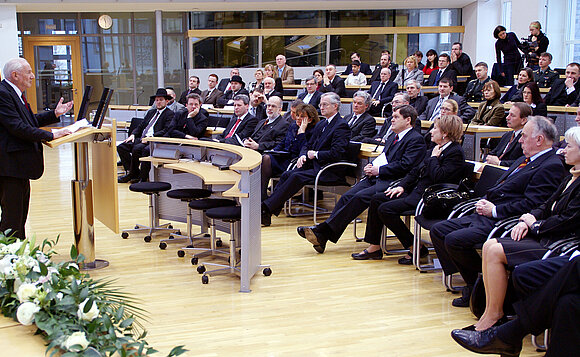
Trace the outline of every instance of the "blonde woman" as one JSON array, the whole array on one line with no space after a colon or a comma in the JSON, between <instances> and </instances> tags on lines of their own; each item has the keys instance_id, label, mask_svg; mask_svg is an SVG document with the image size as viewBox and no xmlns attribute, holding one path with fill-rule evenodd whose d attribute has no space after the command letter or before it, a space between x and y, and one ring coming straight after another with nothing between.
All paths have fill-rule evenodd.
<instances>
[{"instance_id":1,"label":"blonde woman","mask_svg":"<svg viewBox=\"0 0 580 357\"><path fill-rule=\"evenodd\" d=\"M396 83L400 86L406 86L410 80L415 80L422 84L424 77L424 73L418 68L418 64L416 56L410 56L405 59L404 64L404 69L400 71L394 81Z\"/></svg>"}]
</instances>

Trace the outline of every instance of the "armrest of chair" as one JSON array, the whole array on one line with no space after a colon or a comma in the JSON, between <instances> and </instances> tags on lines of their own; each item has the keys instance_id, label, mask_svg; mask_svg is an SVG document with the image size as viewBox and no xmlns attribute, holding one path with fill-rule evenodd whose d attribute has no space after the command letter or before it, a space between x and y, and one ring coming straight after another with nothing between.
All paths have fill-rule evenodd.
<instances>
[{"instance_id":1,"label":"armrest of chair","mask_svg":"<svg viewBox=\"0 0 580 357\"><path fill-rule=\"evenodd\" d=\"M500 237L504 238L519 221L519 216L513 216L515 217L510 217L500 220L495 223L495 227L492 230L488 235L487 239L491 239L492 238L497 237L497 232L502 231Z\"/></svg>"},{"instance_id":2,"label":"armrest of chair","mask_svg":"<svg viewBox=\"0 0 580 357\"><path fill-rule=\"evenodd\" d=\"M343 166L348 167L355 167L359 166L355 163L350 162L346 162L340 161L342 162L337 162L325 165L317 174L315 180L315 189L317 189L319 179L324 172L329 169L335 167Z\"/></svg>"},{"instance_id":3,"label":"armrest of chair","mask_svg":"<svg viewBox=\"0 0 580 357\"><path fill-rule=\"evenodd\" d=\"M552 243L548 247L548 252L544 255L542 259L545 259L557 253L561 255L566 255L579 248L580 246L580 239L574 236L574 237L565 238Z\"/></svg>"},{"instance_id":4,"label":"armrest of chair","mask_svg":"<svg viewBox=\"0 0 580 357\"><path fill-rule=\"evenodd\" d=\"M480 200L478 199L480 198L473 198L475 199L470 199L464 202L462 202L456 205L448 217L448 220L457 216L462 216L466 214L475 209L475 203Z\"/></svg>"}]
</instances>

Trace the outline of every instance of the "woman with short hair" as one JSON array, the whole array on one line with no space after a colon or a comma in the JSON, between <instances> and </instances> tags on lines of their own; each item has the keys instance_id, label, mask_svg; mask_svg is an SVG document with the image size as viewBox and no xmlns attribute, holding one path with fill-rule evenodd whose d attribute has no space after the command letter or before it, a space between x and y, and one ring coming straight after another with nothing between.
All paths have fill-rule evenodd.
<instances>
[{"instance_id":1,"label":"woman with short hair","mask_svg":"<svg viewBox=\"0 0 580 357\"><path fill-rule=\"evenodd\" d=\"M505 110L502 103L500 102L501 92L499 85L495 80L491 80L483 85L483 93L485 101L479 104L476 114L470 124L492 126L503 126L505 121Z\"/></svg>"},{"instance_id":2,"label":"woman with short hair","mask_svg":"<svg viewBox=\"0 0 580 357\"><path fill-rule=\"evenodd\" d=\"M419 83L422 83L424 78L424 73L418 68L418 64L416 56L410 56L405 59L404 64L404 69L400 71L394 81L396 83L400 86L406 86L409 81L414 80L419 81Z\"/></svg>"}]
</instances>

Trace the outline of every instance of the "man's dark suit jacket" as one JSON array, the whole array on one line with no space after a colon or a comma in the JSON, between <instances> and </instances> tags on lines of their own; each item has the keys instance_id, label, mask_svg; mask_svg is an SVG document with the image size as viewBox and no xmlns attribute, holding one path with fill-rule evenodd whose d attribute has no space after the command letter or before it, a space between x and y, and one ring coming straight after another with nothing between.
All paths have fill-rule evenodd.
<instances>
[{"instance_id":1,"label":"man's dark suit jacket","mask_svg":"<svg viewBox=\"0 0 580 357\"><path fill-rule=\"evenodd\" d=\"M256 117L258 120L259 121L266 118L267 116L266 111L266 107L265 103L260 103L255 109L255 114L251 113L250 109L253 107L249 106L249 113Z\"/></svg>"},{"instance_id":2,"label":"man's dark suit jacket","mask_svg":"<svg viewBox=\"0 0 580 357\"><path fill-rule=\"evenodd\" d=\"M467 88L464 94L464 98L465 98L467 102L481 102L485 100L483 96L483 86L492 79L488 77L482 82L478 79L471 80L467 85Z\"/></svg>"},{"instance_id":3,"label":"man's dark suit jacket","mask_svg":"<svg viewBox=\"0 0 580 357\"><path fill-rule=\"evenodd\" d=\"M239 124L234 134L237 134L241 141L248 137L252 134L259 120L250 114L248 112L243 120ZM230 120L230 121L222 134L220 134L217 138L219 142L232 144L235 145L240 145L240 144L234 135L226 139L226 137L232 129L235 124L238 118L234 115Z\"/></svg>"},{"instance_id":4,"label":"man's dark suit jacket","mask_svg":"<svg viewBox=\"0 0 580 357\"><path fill-rule=\"evenodd\" d=\"M368 80L368 84L371 84L376 81L380 81L380 73L382 69L379 62L375 67L370 79ZM391 72L391 76L390 77L391 79L395 79L397 77L398 73L398 65L395 63L391 63L388 68L389 68Z\"/></svg>"},{"instance_id":5,"label":"man's dark suit jacket","mask_svg":"<svg viewBox=\"0 0 580 357\"><path fill-rule=\"evenodd\" d=\"M241 88L239 91L235 92L235 93L231 90L226 91L223 96L218 99L218 106L223 107L229 104L227 103L236 96L238 95L242 95L243 94L248 96L249 98L249 93L245 88Z\"/></svg>"},{"instance_id":6,"label":"man's dark suit jacket","mask_svg":"<svg viewBox=\"0 0 580 357\"><path fill-rule=\"evenodd\" d=\"M322 94L318 91L315 91L312 96L309 103L307 104L313 105L319 112L319 105L321 97ZM301 93L300 93L297 98L303 100L305 100L304 99L308 93L305 91Z\"/></svg>"},{"instance_id":7,"label":"man's dark suit jacket","mask_svg":"<svg viewBox=\"0 0 580 357\"><path fill-rule=\"evenodd\" d=\"M523 156L523 152L519 140L521 136L521 130L520 133L510 142L511 137L514 132L507 132L503 135L498 144L494 149L489 152L490 155L497 156L498 158L503 154L504 154L500 161L500 166L510 167L516 160ZM508 144L509 142L509 146L505 149Z\"/></svg>"},{"instance_id":8,"label":"man's dark suit jacket","mask_svg":"<svg viewBox=\"0 0 580 357\"><path fill-rule=\"evenodd\" d=\"M456 95L452 93L448 98L456 101L458 105L458 116L462 119L464 123L469 123L475 114L475 109L468 105L464 98L460 96ZM440 95L429 100L425 110L416 120L430 120L440 98Z\"/></svg>"},{"instance_id":9,"label":"man's dark suit jacket","mask_svg":"<svg viewBox=\"0 0 580 357\"><path fill-rule=\"evenodd\" d=\"M443 73L439 80L443 78L447 78L451 79L454 87L458 86L457 85L457 72L453 69L448 66ZM435 83L435 78L436 80L437 75L441 70L442 69L437 69L439 70L432 71L427 81L427 86L438 86L438 83Z\"/></svg>"},{"instance_id":10,"label":"man's dark suit jacket","mask_svg":"<svg viewBox=\"0 0 580 357\"><path fill-rule=\"evenodd\" d=\"M170 130L166 134L166 136L177 138L185 138L186 134L194 137L199 138L204 136L208 121L208 119L200 110L197 115L191 118L188 118L188 113L187 109L179 111L175 114Z\"/></svg>"},{"instance_id":11,"label":"man's dark suit jacket","mask_svg":"<svg viewBox=\"0 0 580 357\"><path fill-rule=\"evenodd\" d=\"M383 87L383 89L379 96L378 100L380 101L379 107L382 109L382 107L393 99L395 94L398 89L398 85L389 79ZM371 86L368 92L371 97L374 98L375 92L382 82L376 81L371 83Z\"/></svg>"},{"instance_id":12,"label":"man's dark suit jacket","mask_svg":"<svg viewBox=\"0 0 580 357\"><path fill-rule=\"evenodd\" d=\"M335 76L331 82L327 85L322 84L321 89L320 87L320 92L324 93L329 92L333 92L337 94L342 98L342 97L346 97L346 90L344 80L337 75L335 75Z\"/></svg>"},{"instance_id":13,"label":"man's dark suit jacket","mask_svg":"<svg viewBox=\"0 0 580 357\"><path fill-rule=\"evenodd\" d=\"M412 98L410 101L410 105L414 107L419 115L421 115L426 109L429 98L425 96L417 96L416 98Z\"/></svg>"},{"instance_id":14,"label":"man's dark suit jacket","mask_svg":"<svg viewBox=\"0 0 580 357\"><path fill-rule=\"evenodd\" d=\"M184 105L186 105L187 100L187 95L194 93L200 95L201 95L202 91L198 88L193 89L195 90L190 91L189 88L188 89L182 92L178 101L180 103Z\"/></svg>"},{"instance_id":15,"label":"man's dark suit jacket","mask_svg":"<svg viewBox=\"0 0 580 357\"><path fill-rule=\"evenodd\" d=\"M277 96L281 99L283 98L283 94L282 93L275 90L270 93L266 94L265 92L264 94L266 98L266 99L270 99L271 96Z\"/></svg>"},{"instance_id":16,"label":"man's dark suit jacket","mask_svg":"<svg viewBox=\"0 0 580 357\"><path fill-rule=\"evenodd\" d=\"M221 96L223 96L223 92L216 88L215 87L213 91L212 91L211 95L208 96L209 90L206 90L202 91L201 95L202 103L205 104L210 104L216 106L218 101Z\"/></svg>"},{"instance_id":17,"label":"man's dark suit jacket","mask_svg":"<svg viewBox=\"0 0 580 357\"><path fill-rule=\"evenodd\" d=\"M0 176L28 179L37 179L42 176L44 168L42 146L41 141L49 141L53 139L52 133L38 128L59 121L53 111L43 112L35 115L24 105L11 85L3 79L0 83Z\"/></svg>"},{"instance_id":18,"label":"man's dark suit jacket","mask_svg":"<svg viewBox=\"0 0 580 357\"><path fill-rule=\"evenodd\" d=\"M251 136L252 139L259 144L258 151L261 152L272 149L280 143L285 137L289 122L284 119L280 114L271 124L267 124L268 118L260 120L256 126L254 131Z\"/></svg>"},{"instance_id":19,"label":"man's dark suit jacket","mask_svg":"<svg viewBox=\"0 0 580 357\"><path fill-rule=\"evenodd\" d=\"M153 127L154 135L152 136L159 137L165 136L169 133L175 114L175 113L166 107L164 111L160 115ZM146 114L143 120L140 124L132 133L135 137L134 144L140 143L145 130L149 123L153 118L157 111L157 109L150 109Z\"/></svg>"},{"instance_id":20,"label":"man's dark suit jacket","mask_svg":"<svg viewBox=\"0 0 580 357\"><path fill-rule=\"evenodd\" d=\"M475 74L470 58L466 53L462 53L457 60L449 65L449 68L455 70L456 74L462 76L469 76L473 78Z\"/></svg>"},{"instance_id":21,"label":"man's dark suit jacket","mask_svg":"<svg viewBox=\"0 0 580 357\"><path fill-rule=\"evenodd\" d=\"M572 105L576 100L579 96L580 90L580 80L578 80L574 86L575 90L568 95L566 91L565 80L563 79L559 79L555 81L547 95L545 96L544 101L547 105L559 106Z\"/></svg>"},{"instance_id":22,"label":"man's dark suit jacket","mask_svg":"<svg viewBox=\"0 0 580 357\"><path fill-rule=\"evenodd\" d=\"M485 198L491 202L496 206L497 220L519 215L526 213L537 207L551 196L555 191L565 174L565 170L561 161L555 153L555 150L551 150L532 161L513 175L509 176L525 159L525 157L521 157L514 162L510 167L498 180L496 184L487 191Z\"/></svg>"},{"instance_id":23,"label":"man's dark suit jacket","mask_svg":"<svg viewBox=\"0 0 580 357\"><path fill-rule=\"evenodd\" d=\"M360 68L360 72L365 74L366 75L371 75L372 73L372 71L369 64L363 63L361 62ZM342 72L342 75L347 75L351 73L352 73L352 64L348 64L344 72Z\"/></svg>"},{"instance_id":24,"label":"man's dark suit jacket","mask_svg":"<svg viewBox=\"0 0 580 357\"><path fill-rule=\"evenodd\" d=\"M353 126L350 127L351 131L351 141L357 142L361 141L365 138L371 138L375 135L376 131L376 121L374 117L367 112L366 112L359 116ZM354 112L344 117L344 119L348 124L354 115Z\"/></svg>"},{"instance_id":25,"label":"man's dark suit jacket","mask_svg":"<svg viewBox=\"0 0 580 357\"><path fill-rule=\"evenodd\" d=\"M222 78L219 83L217 87L221 92L225 93L226 91L226 89L230 81L230 78Z\"/></svg>"},{"instance_id":26,"label":"man's dark suit jacket","mask_svg":"<svg viewBox=\"0 0 580 357\"><path fill-rule=\"evenodd\" d=\"M414 167L420 165L424 158L426 153L426 146L422 135L411 128L404 136L401 140L393 144L396 136L393 132L387 139L385 145L385 149L388 164L380 167L378 176L379 182L385 182L389 183L395 180L403 177Z\"/></svg>"}]
</instances>

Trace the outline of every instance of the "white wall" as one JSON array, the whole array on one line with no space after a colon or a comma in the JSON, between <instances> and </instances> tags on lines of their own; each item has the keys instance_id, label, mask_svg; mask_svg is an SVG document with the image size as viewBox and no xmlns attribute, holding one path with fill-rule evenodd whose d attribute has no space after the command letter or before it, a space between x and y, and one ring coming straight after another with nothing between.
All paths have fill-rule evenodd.
<instances>
[{"instance_id":1,"label":"white wall","mask_svg":"<svg viewBox=\"0 0 580 357\"><path fill-rule=\"evenodd\" d=\"M2 68L6 62L10 59L18 57L18 43L17 28L16 5L0 5L0 42L2 45L2 51L0 51L0 68Z\"/></svg>"},{"instance_id":2,"label":"white wall","mask_svg":"<svg viewBox=\"0 0 580 357\"><path fill-rule=\"evenodd\" d=\"M569 15L567 11L568 1L566 0L549 0L549 6L547 9L547 19L543 22L541 22L543 29L550 42L547 51L553 55L552 68L563 68L567 65L565 44L566 38L565 30ZM573 20L571 24L575 24Z\"/></svg>"},{"instance_id":3,"label":"white wall","mask_svg":"<svg viewBox=\"0 0 580 357\"><path fill-rule=\"evenodd\" d=\"M468 5L462 9L462 17L465 28L463 43L464 51L470 56L473 65L482 61L488 64L490 74L494 63L496 62L495 55L495 39L493 36L493 32L496 26L501 24L501 0L490 0L486 1L477 1Z\"/></svg>"}]
</instances>

